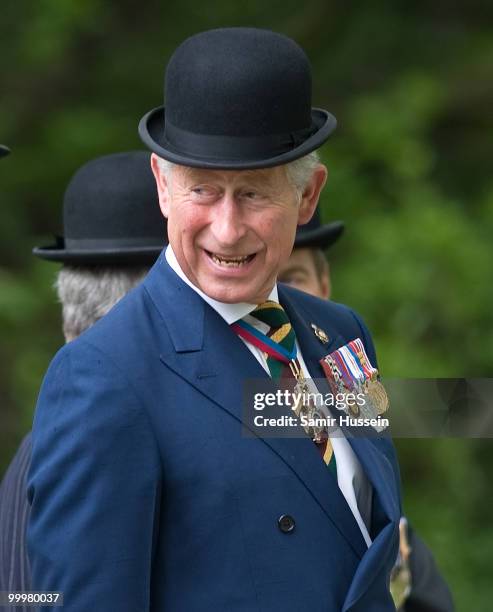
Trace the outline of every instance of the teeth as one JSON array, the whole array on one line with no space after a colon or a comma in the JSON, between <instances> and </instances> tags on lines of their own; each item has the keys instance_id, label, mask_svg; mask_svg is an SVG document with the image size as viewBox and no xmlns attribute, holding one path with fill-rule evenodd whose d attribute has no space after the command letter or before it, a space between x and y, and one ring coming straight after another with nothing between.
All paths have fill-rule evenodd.
<instances>
[{"instance_id":1,"label":"teeth","mask_svg":"<svg viewBox=\"0 0 493 612\"><path fill-rule=\"evenodd\" d=\"M233 257L227 258L220 257L215 254L211 253L211 258L216 264L231 267L239 267L245 263L250 259L249 255L237 257Z\"/></svg>"}]
</instances>

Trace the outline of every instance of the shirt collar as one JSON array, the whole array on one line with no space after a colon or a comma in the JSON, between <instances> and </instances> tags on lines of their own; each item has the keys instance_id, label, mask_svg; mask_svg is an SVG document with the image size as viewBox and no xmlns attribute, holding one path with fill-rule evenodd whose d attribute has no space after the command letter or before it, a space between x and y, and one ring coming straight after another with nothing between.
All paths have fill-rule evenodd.
<instances>
[{"instance_id":1,"label":"shirt collar","mask_svg":"<svg viewBox=\"0 0 493 612\"><path fill-rule=\"evenodd\" d=\"M210 305L225 321L229 325L243 318L255 309L258 304L242 303L233 304L220 302L208 296L190 281L181 268L170 244L166 247L165 256L168 263L175 273L193 290L202 297L202 299ZM278 297L277 285L274 286L267 299L272 301L279 302Z\"/></svg>"}]
</instances>

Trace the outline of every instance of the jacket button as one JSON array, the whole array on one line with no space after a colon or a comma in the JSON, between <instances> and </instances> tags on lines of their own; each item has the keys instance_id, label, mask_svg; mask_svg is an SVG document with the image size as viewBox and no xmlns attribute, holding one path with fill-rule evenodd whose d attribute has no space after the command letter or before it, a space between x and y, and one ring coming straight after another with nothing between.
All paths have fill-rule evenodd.
<instances>
[{"instance_id":1,"label":"jacket button","mask_svg":"<svg viewBox=\"0 0 493 612\"><path fill-rule=\"evenodd\" d=\"M278 526L280 530L284 533L292 533L295 527L295 522L293 517L289 515L281 515L278 520Z\"/></svg>"}]
</instances>

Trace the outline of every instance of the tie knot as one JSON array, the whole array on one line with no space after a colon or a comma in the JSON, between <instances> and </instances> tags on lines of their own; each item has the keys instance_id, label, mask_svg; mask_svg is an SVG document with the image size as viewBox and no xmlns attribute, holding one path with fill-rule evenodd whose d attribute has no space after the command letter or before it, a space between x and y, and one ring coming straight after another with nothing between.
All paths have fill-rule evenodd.
<instances>
[{"instance_id":1,"label":"tie knot","mask_svg":"<svg viewBox=\"0 0 493 612\"><path fill-rule=\"evenodd\" d=\"M290 324L289 318L281 305L275 301L269 300L258 305L250 314L252 316L272 328L279 328L287 324Z\"/></svg>"},{"instance_id":2,"label":"tie knot","mask_svg":"<svg viewBox=\"0 0 493 612\"><path fill-rule=\"evenodd\" d=\"M295 333L284 309L276 301L266 301L255 308L250 314L270 328L267 332L261 331L247 321L240 320L232 324L233 330L242 338L262 351L267 356L267 365L273 378L280 378L283 363L287 364L296 359L296 340Z\"/></svg>"}]
</instances>

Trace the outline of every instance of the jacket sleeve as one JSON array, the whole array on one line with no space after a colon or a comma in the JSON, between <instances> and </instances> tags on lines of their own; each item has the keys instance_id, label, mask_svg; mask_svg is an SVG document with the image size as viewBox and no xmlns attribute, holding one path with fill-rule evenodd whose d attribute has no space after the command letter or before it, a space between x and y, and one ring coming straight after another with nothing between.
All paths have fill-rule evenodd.
<instances>
[{"instance_id":1,"label":"jacket sleeve","mask_svg":"<svg viewBox=\"0 0 493 612\"><path fill-rule=\"evenodd\" d=\"M30 591L30 570L25 548L25 537L29 508L26 496L26 483L31 454L31 437L30 433L25 436L5 474L0 486L0 591Z\"/></svg>"},{"instance_id":2,"label":"jacket sleeve","mask_svg":"<svg viewBox=\"0 0 493 612\"><path fill-rule=\"evenodd\" d=\"M32 571L33 589L39 591L61 591L64 596L64 609L71 612L104 611L112 610L141 612L149 609L149 600L153 546L161 488L161 468L158 450L147 417L134 391L118 368L99 350L80 340L63 348L54 359L46 375L37 405L33 429L33 451L28 483L28 495L32 507L28 529L28 548Z\"/></svg>"}]
</instances>

